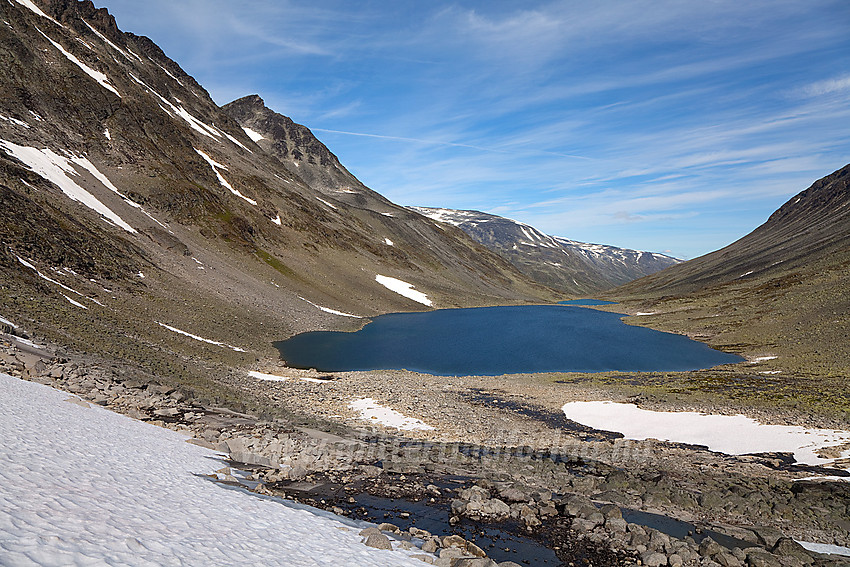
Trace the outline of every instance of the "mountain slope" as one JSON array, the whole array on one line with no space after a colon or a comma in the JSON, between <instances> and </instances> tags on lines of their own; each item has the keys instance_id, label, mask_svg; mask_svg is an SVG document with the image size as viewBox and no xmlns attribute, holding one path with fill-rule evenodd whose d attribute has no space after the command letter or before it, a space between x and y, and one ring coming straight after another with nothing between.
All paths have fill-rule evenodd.
<instances>
[{"instance_id":1,"label":"mountain slope","mask_svg":"<svg viewBox=\"0 0 850 567\"><path fill-rule=\"evenodd\" d=\"M636 310L658 312L641 318L642 323L701 336L718 345L738 350L763 351L766 355L780 357L772 363L778 373L787 369L827 376L850 376L850 261L850 169L849 165L816 182L784 204L762 226L725 248L623 286L611 292L611 296L624 300Z\"/></svg>"},{"instance_id":2,"label":"mountain slope","mask_svg":"<svg viewBox=\"0 0 850 567\"><path fill-rule=\"evenodd\" d=\"M458 227L478 242L505 258L531 279L558 290L573 294L592 294L661 270L681 262L674 258L660 254L617 248L612 246L582 243L559 237L549 236L528 225L513 220L483 212L421 207L409 207L423 215Z\"/></svg>"},{"instance_id":3,"label":"mountain slope","mask_svg":"<svg viewBox=\"0 0 850 567\"><path fill-rule=\"evenodd\" d=\"M312 176L292 173L285 158L266 151L210 99L209 94L147 38L121 32L109 12L75 0L18 0L0 4L0 58L4 71L0 79L0 295L3 315L38 335L68 346L134 360L154 372L178 374L210 353L210 344L236 346L239 350L213 347L211 359L229 366L254 362L258 356L278 356L270 342L305 330L354 327L363 323L339 313L361 316L425 307L384 285L379 275L407 282L440 307L535 301L553 297L551 291L526 279L509 264L457 231L446 232L432 221L387 201L348 176L345 182L352 193L330 195L332 181L348 174L336 160L317 161ZM312 156L327 150L316 140L305 135L291 140L291 155Z\"/></svg>"}]
</instances>

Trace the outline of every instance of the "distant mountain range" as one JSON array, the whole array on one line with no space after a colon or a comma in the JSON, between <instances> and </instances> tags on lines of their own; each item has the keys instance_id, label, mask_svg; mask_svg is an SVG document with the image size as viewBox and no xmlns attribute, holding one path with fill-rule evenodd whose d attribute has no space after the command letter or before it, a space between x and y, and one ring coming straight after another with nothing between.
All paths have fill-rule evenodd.
<instances>
[{"instance_id":1,"label":"distant mountain range","mask_svg":"<svg viewBox=\"0 0 850 567\"><path fill-rule=\"evenodd\" d=\"M662 270L682 262L675 258L661 254L619 248L612 246L578 242L561 237L547 235L529 225L499 216L477 211L419 207L408 207L413 210L438 221L458 227L478 242L505 258L531 279L568 294L592 294Z\"/></svg>"}]
</instances>

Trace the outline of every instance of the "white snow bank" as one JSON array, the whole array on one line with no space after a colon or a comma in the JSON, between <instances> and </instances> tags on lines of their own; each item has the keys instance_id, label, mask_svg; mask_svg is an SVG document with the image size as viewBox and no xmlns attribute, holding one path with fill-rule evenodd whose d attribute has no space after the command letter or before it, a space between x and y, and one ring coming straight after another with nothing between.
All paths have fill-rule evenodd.
<instances>
[{"instance_id":1,"label":"white snow bank","mask_svg":"<svg viewBox=\"0 0 850 567\"><path fill-rule=\"evenodd\" d=\"M271 374L263 373L256 371L249 371L248 374L251 377L266 381L273 381L282 382L290 380L292 378ZM300 375L297 379L302 381L314 383L326 383L329 381L308 377L301 377Z\"/></svg>"},{"instance_id":2,"label":"white snow bank","mask_svg":"<svg viewBox=\"0 0 850 567\"><path fill-rule=\"evenodd\" d=\"M93 195L77 183L71 176L78 177L78 173L72 165L76 164L85 168L102 183L111 190L118 192L108 181L87 159L78 157L68 159L57 154L48 148L40 149L19 145L0 139L0 147L8 154L20 160L40 176L58 186L66 196L75 201L79 202L97 212L109 222L131 233L138 232Z\"/></svg>"},{"instance_id":3,"label":"white snow bank","mask_svg":"<svg viewBox=\"0 0 850 567\"><path fill-rule=\"evenodd\" d=\"M0 120L11 122L16 125L23 127L27 129L30 129L30 127L27 123L20 120L18 120L12 117L8 117L1 114L0 115Z\"/></svg>"},{"instance_id":4,"label":"white snow bank","mask_svg":"<svg viewBox=\"0 0 850 567\"><path fill-rule=\"evenodd\" d=\"M238 352L246 352L244 349L221 342L208 339L195 335L157 321L157 324L171 331L199 341L214 345L231 349Z\"/></svg>"},{"instance_id":5,"label":"white snow bank","mask_svg":"<svg viewBox=\"0 0 850 567\"><path fill-rule=\"evenodd\" d=\"M336 206L325 200L319 197L316 197L317 201L318 200L330 208L334 210L338 210Z\"/></svg>"},{"instance_id":6,"label":"white snow bank","mask_svg":"<svg viewBox=\"0 0 850 567\"><path fill-rule=\"evenodd\" d=\"M195 151L209 164L216 175L221 185L228 189L234 195L241 198L251 204L256 206L258 202L242 194L228 183L218 170L223 169L227 171L228 167L215 161L208 155L202 151L195 148Z\"/></svg>"},{"instance_id":7,"label":"white snow bank","mask_svg":"<svg viewBox=\"0 0 850 567\"><path fill-rule=\"evenodd\" d=\"M87 22L83 20L83 23L97 36L108 45L118 52L128 60L132 60L131 57L136 59L137 61L142 62L140 58L131 52L128 52L120 48Z\"/></svg>"},{"instance_id":8,"label":"white snow bank","mask_svg":"<svg viewBox=\"0 0 850 567\"><path fill-rule=\"evenodd\" d=\"M7 325L15 329L16 329L20 328L11 321L1 316L0 317L0 323Z\"/></svg>"},{"instance_id":9,"label":"white snow bank","mask_svg":"<svg viewBox=\"0 0 850 567\"><path fill-rule=\"evenodd\" d=\"M389 238L385 238L384 241L385 244L389 246L394 246L394 242L390 239Z\"/></svg>"},{"instance_id":10,"label":"white snow bank","mask_svg":"<svg viewBox=\"0 0 850 567\"><path fill-rule=\"evenodd\" d=\"M425 293L415 290L413 285L398 279L381 275L376 275L375 279L379 283L394 292L427 306L432 306L432 302Z\"/></svg>"},{"instance_id":11,"label":"white snow bank","mask_svg":"<svg viewBox=\"0 0 850 567\"><path fill-rule=\"evenodd\" d=\"M310 301L303 297L299 296L299 300L300 299L306 302L320 310L335 315L353 318L363 318L359 316L339 311L329 308L321 306Z\"/></svg>"},{"instance_id":12,"label":"white snow bank","mask_svg":"<svg viewBox=\"0 0 850 567\"><path fill-rule=\"evenodd\" d=\"M632 404L594 401L566 403L562 408L567 418L587 426L603 430L621 432L626 438L641 440L651 438L667 441L709 446L709 450L736 455L765 452L792 452L797 462L810 465L825 465L836 460L817 456L818 449L850 442L850 431L818 429L808 429L796 426L765 425L742 415L731 416L711 415L694 412L660 412L641 409Z\"/></svg>"},{"instance_id":13,"label":"white snow bank","mask_svg":"<svg viewBox=\"0 0 850 567\"><path fill-rule=\"evenodd\" d=\"M416 418L408 417L390 408L384 407L377 403L371 398L364 398L353 401L349 404L349 408L359 411L363 419L376 422L389 427L393 427L402 430L433 430L433 427Z\"/></svg>"},{"instance_id":14,"label":"white snow bank","mask_svg":"<svg viewBox=\"0 0 850 567\"><path fill-rule=\"evenodd\" d=\"M807 550L817 553L829 554L850 557L850 548L834 545L794 540Z\"/></svg>"},{"instance_id":15,"label":"white snow bank","mask_svg":"<svg viewBox=\"0 0 850 567\"><path fill-rule=\"evenodd\" d=\"M754 364L759 364L759 363L771 360L777 359L778 357L773 355L769 355L767 356L763 356L750 358L747 363Z\"/></svg>"},{"instance_id":16,"label":"white snow bank","mask_svg":"<svg viewBox=\"0 0 850 567\"><path fill-rule=\"evenodd\" d=\"M120 94L111 84L108 77L103 73L91 68L65 49L58 43L54 41L42 32L41 32L47 40L71 62L81 69L85 73L106 89L112 92L120 98L122 98Z\"/></svg>"},{"instance_id":17,"label":"white snow bank","mask_svg":"<svg viewBox=\"0 0 850 567\"><path fill-rule=\"evenodd\" d=\"M68 296L64 294L60 294L69 302L73 305L82 309L86 310L89 308L84 305L76 301Z\"/></svg>"},{"instance_id":18,"label":"white snow bank","mask_svg":"<svg viewBox=\"0 0 850 567\"><path fill-rule=\"evenodd\" d=\"M203 135L215 139L221 139L221 132L217 129L204 123L195 117L181 106L175 105L163 97L140 79L131 73L128 75L136 82L142 86L161 101L165 106L160 105L160 108L169 115L182 119L194 130Z\"/></svg>"},{"instance_id":19,"label":"white snow bank","mask_svg":"<svg viewBox=\"0 0 850 567\"><path fill-rule=\"evenodd\" d=\"M215 452L185 442L185 435L124 417L97 406L86 407L66 402L69 394L0 374L0 471L0 563L7 565L286 565L290 566L355 565L366 567L421 566L422 562L408 557L413 552L377 550L363 545L354 522L286 501L258 496L214 483L206 475L223 466Z\"/></svg>"},{"instance_id":20,"label":"white snow bank","mask_svg":"<svg viewBox=\"0 0 850 567\"><path fill-rule=\"evenodd\" d=\"M255 142L255 143L264 138L264 136L256 131L246 127L242 127L243 130L250 139Z\"/></svg>"},{"instance_id":21,"label":"white snow bank","mask_svg":"<svg viewBox=\"0 0 850 567\"><path fill-rule=\"evenodd\" d=\"M51 17L46 14L40 9L30 0L16 0L18 4L22 5L38 15L45 18L62 27L64 27L60 23Z\"/></svg>"}]
</instances>

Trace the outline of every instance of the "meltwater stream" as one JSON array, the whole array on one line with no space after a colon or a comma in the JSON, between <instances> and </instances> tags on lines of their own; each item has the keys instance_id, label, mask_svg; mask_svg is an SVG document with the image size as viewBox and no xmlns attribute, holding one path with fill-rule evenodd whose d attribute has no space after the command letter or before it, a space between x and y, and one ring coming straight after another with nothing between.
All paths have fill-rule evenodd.
<instances>
[{"instance_id":1,"label":"meltwater stream","mask_svg":"<svg viewBox=\"0 0 850 567\"><path fill-rule=\"evenodd\" d=\"M311 368L324 372L384 369L404 369L437 375L498 375L514 373L632 371L679 371L699 369L743 361L739 356L718 351L684 336L624 324L621 320L622 314L599 311L578 306L558 304L435 310L427 312L397 313L378 316L357 332L316 331L301 334L274 344L290 367Z\"/></svg>"}]
</instances>

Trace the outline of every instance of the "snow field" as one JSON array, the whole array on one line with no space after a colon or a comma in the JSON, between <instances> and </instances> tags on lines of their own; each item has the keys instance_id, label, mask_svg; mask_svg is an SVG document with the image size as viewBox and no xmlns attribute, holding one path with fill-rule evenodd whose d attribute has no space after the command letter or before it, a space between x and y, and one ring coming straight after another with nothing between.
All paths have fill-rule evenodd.
<instances>
[{"instance_id":1,"label":"snow field","mask_svg":"<svg viewBox=\"0 0 850 567\"><path fill-rule=\"evenodd\" d=\"M0 149L24 163L33 171L43 178L57 185L67 197L88 207L101 215L106 221L131 233L136 233L137 231L98 199L75 181L73 177L78 177L78 172L73 168L75 164L84 168L109 189L118 192L108 181L87 159L79 157L68 159L57 154L48 148L42 149L18 145L4 140L0 140Z\"/></svg>"},{"instance_id":2,"label":"snow field","mask_svg":"<svg viewBox=\"0 0 850 567\"><path fill-rule=\"evenodd\" d=\"M410 299L428 306L432 306L432 302L425 293L415 290L413 285L398 279L381 275L376 275L375 280L392 291Z\"/></svg>"},{"instance_id":3,"label":"snow field","mask_svg":"<svg viewBox=\"0 0 850 567\"><path fill-rule=\"evenodd\" d=\"M284 382L289 380L292 378L288 377L254 371L248 371L248 376L261 380L267 381ZM304 376L304 377L298 376L296 379L307 382L316 383L327 383L327 380L323 380Z\"/></svg>"},{"instance_id":4,"label":"snow field","mask_svg":"<svg viewBox=\"0 0 850 567\"><path fill-rule=\"evenodd\" d=\"M798 463L810 465L830 465L835 459L818 457L818 451L823 448L850 442L850 431L818 429L811 429L795 426L766 425L742 415L730 416L705 414L694 412L664 412L645 410L632 404L594 401L566 403L562 408L567 418L587 426L602 430L619 432L629 439L642 440L652 438L667 441L703 445L713 451L735 455L765 452L791 452Z\"/></svg>"},{"instance_id":5,"label":"snow field","mask_svg":"<svg viewBox=\"0 0 850 567\"><path fill-rule=\"evenodd\" d=\"M215 161L207 154L195 148L195 150L210 166L217 177L221 185L228 189L232 194L255 206L258 204L257 201L250 198L242 194L237 190L231 186L221 174L219 170L220 169L228 170L227 166L225 166Z\"/></svg>"},{"instance_id":6,"label":"snow field","mask_svg":"<svg viewBox=\"0 0 850 567\"><path fill-rule=\"evenodd\" d=\"M271 498L261 497L212 482L208 474L224 465L216 453L185 442L185 435L127 418L96 406L86 407L68 402L69 395L52 388L0 374L0 434L4 440L0 448L0 562L4 565L128 565L137 566L276 565L299 566L354 565L366 567L421 566L422 562L408 557L413 552L376 550L361 544L360 525L328 513Z\"/></svg>"},{"instance_id":7,"label":"snow field","mask_svg":"<svg viewBox=\"0 0 850 567\"><path fill-rule=\"evenodd\" d=\"M416 418L408 417L390 408L380 405L371 398L363 398L352 401L348 407L361 413L361 419L387 426L396 428L400 430L433 430L433 427Z\"/></svg>"}]
</instances>

